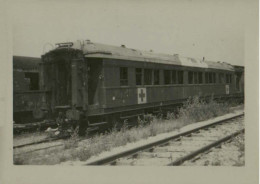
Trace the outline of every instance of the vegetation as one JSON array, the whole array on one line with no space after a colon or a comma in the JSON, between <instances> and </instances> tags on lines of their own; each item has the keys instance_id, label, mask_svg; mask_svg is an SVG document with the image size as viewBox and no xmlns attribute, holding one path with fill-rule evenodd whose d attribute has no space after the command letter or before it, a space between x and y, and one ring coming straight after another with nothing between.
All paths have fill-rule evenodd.
<instances>
[{"instance_id":1,"label":"vegetation","mask_svg":"<svg viewBox=\"0 0 260 184\"><path fill-rule=\"evenodd\" d=\"M188 124L204 120L225 114L229 112L229 105L222 103L218 103L211 99L208 103L203 100L201 100L197 97L189 98L184 104L178 111L177 117L175 113L168 112L165 120L160 117L148 117L152 120L149 122L142 120L138 119L138 126L129 129L126 124L119 130L114 128L110 131L103 134L96 135L88 139L81 141L78 140L77 133L74 133L72 137L69 140L65 141L65 145L63 149L58 152L55 150L47 150L43 153L37 153L30 155L23 159L19 158L15 159L15 163L24 164L58 164L58 163L70 160L77 160L84 161L88 159L92 156L100 154L102 152L111 150L112 148L121 146L143 139L163 133L169 132L174 130L178 130L182 127ZM39 158L42 157L43 154L45 158Z\"/></svg>"}]
</instances>

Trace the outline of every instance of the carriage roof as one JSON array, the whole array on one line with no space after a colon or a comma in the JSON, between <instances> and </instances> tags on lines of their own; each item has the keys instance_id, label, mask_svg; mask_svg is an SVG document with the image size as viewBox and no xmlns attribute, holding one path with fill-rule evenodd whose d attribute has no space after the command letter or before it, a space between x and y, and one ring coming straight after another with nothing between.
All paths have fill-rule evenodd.
<instances>
[{"instance_id":1,"label":"carriage roof","mask_svg":"<svg viewBox=\"0 0 260 184\"><path fill-rule=\"evenodd\" d=\"M85 57L90 58L107 58L124 60L128 60L153 63L164 64L176 65L192 67L205 68L216 69L223 70L234 71L234 67L228 63L222 62L216 62L205 60L179 56L177 53L172 55L168 54L155 53L152 51L144 51L130 48L126 48L124 45L120 46L114 46L103 44L98 43L94 43L88 40L83 41L70 42L70 47L75 49L82 50ZM58 47L59 48L63 48L65 45Z\"/></svg>"},{"instance_id":2,"label":"carriage roof","mask_svg":"<svg viewBox=\"0 0 260 184\"><path fill-rule=\"evenodd\" d=\"M38 72L39 68L39 64L41 60L40 58L33 57L17 56L13 56L13 69L16 70L20 70L26 72Z\"/></svg>"}]
</instances>

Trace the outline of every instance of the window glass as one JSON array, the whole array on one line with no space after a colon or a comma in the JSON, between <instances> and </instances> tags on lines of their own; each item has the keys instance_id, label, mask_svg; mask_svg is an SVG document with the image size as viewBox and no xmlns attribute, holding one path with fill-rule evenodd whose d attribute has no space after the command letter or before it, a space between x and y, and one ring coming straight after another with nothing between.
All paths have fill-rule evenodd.
<instances>
[{"instance_id":1,"label":"window glass","mask_svg":"<svg viewBox=\"0 0 260 184\"><path fill-rule=\"evenodd\" d=\"M142 85L142 69L140 68L136 68L136 85Z\"/></svg>"},{"instance_id":2,"label":"window glass","mask_svg":"<svg viewBox=\"0 0 260 184\"><path fill-rule=\"evenodd\" d=\"M231 79L231 74L226 74L226 83L231 83L232 82Z\"/></svg>"},{"instance_id":3,"label":"window glass","mask_svg":"<svg viewBox=\"0 0 260 184\"><path fill-rule=\"evenodd\" d=\"M177 74L176 76L177 73L174 69L172 72L172 84L176 84L177 82Z\"/></svg>"},{"instance_id":4,"label":"window glass","mask_svg":"<svg viewBox=\"0 0 260 184\"><path fill-rule=\"evenodd\" d=\"M193 72L188 72L188 82L189 84L193 84Z\"/></svg>"},{"instance_id":5,"label":"window glass","mask_svg":"<svg viewBox=\"0 0 260 184\"><path fill-rule=\"evenodd\" d=\"M120 86L127 86L128 84L128 68L126 67L120 67Z\"/></svg>"},{"instance_id":6,"label":"window glass","mask_svg":"<svg viewBox=\"0 0 260 184\"><path fill-rule=\"evenodd\" d=\"M144 85L152 85L152 70L150 69L144 69Z\"/></svg>"},{"instance_id":7,"label":"window glass","mask_svg":"<svg viewBox=\"0 0 260 184\"><path fill-rule=\"evenodd\" d=\"M198 73L196 72L194 72L194 83L197 84L198 82Z\"/></svg>"},{"instance_id":8,"label":"window glass","mask_svg":"<svg viewBox=\"0 0 260 184\"><path fill-rule=\"evenodd\" d=\"M213 83L216 83L216 73L212 73Z\"/></svg>"},{"instance_id":9,"label":"window glass","mask_svg":"<svg viewBox=\"0 0 260 184\"><path fill-rule=\"evenodd\" d=\"M222 83L222 74L220 73L217 75L219 76L218 83Z\"/></svg>"},{"instance_id":10,"label":"window glass","mask_svg":"<svg viewBox=\"0 0 260 184\"><path fill-rule=\"evenodd\" d=\"M213 79L212 78L212 74L213 73L209 72L209 83L212 83Z\"/></svg>"},{"instance_id":11,"label":"window glass","mask_svg":"<svg viewBox=\"0 0 260 184\"><path fill-rule=\"evenodd\" d=\"M171 83L171 71L169 70L164 70L164 84L166 84L166 85Z\"/></svg>"},{"instance_id":12,"label":"window glass","mask_svg":"<svg viewBox=\"0 0 260 184\"><path fill-rule=\"evenodd\" d=\"M207 72L205 72L205 83L208 84L209 82L209 73Z\"/></svg>"},{"instance_id":13,"label":"window glass","mask_svg":"<svg viewBox=\"0 0 260 184\"><path fill-rule=\"evenodd\" d=\"M178 84L183 84L183 71L179 71L177 72L178 74Z\"/></svg>"},{"instance_id":14,"label":"window glass","mask_svg":"<svg viewBox=\"0 0 260 184\"><path fill-rule=\"evenodd\" d=\"M154 70L154 85L159 85L159 70Z\"/></svg>"},{"instance_id":15,"label":"window glass","mask_svg":"<svg viewBox=\"0 0 260 184\"><path fill-rule=\"evenodd\" d=\"M201 84L204 82L201 80L203 80L202 77L202 72L198 72L198 83Z\"/></svg>"}]
</instances>

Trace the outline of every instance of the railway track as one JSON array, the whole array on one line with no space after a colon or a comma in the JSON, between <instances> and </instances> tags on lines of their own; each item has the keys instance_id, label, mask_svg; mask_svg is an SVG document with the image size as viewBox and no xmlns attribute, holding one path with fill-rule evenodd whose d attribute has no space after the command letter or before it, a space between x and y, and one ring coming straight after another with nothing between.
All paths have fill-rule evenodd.
<instances>
[{"instance_id":1,"label":"railway track","mask_svg":"<svg viewBox=\"0 0 260 184\"><path fill-rule=\"evenodd\" d=\"M140 165L159 166L163 165L174 166L181 165L185 161L189 160L202 153L207 151L212 148L217 146L224 142L229 140L238 135L244 133L244 126L243 122L244 118L244 114L240 114L233 117L215 122L207 125L184 132L174 136L170 137L129 150L104 158L87 163L86 165L116 165L120 166L125 165L139 166Z\"/></svg>"},{"instance_id":2,"label":"railway track","mask_svg":"<svg viewBox=\"0 0 260 184\"><path fill-rule=\"evenodd\" d=\"M34 152L48 149L60 147L65 145L63 144L65 143L59 142L56 141L63 140L69 138L69 136L62 136L64 137L60 137L47 139L42 140L28 143L14 146L13 147L14 152L14 156L17 156L26 154Z\"/></svg>"},{"instance_id":3,"label":"railway track","mask_svg":"<svg viewBox=\"0 0 260 184\"><path fill-rule=\"evenodd\" d=\"M21 144L19 145L13 146L13 150L14 149L20 148L33 145L44 143L51 142L58 140L69 138L69 136L64 136L62 137L58 137L54 138L44 139L39 141L31 142L25 144Z\"/></svg>"}]
</instances>

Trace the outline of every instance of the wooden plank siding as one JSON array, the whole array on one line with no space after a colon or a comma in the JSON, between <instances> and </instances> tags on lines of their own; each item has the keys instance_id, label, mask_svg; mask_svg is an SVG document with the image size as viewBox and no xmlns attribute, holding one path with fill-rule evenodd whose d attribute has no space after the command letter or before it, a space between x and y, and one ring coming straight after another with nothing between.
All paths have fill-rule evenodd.
<instances>
[{"instance_id":1,"label":"wooden plank siding","mask_svg":"<svg viewBox=\"0 0 260 184\"><path fill-rule=\"evenodd\" d=\"M111 59L103 59L103 74L104 76L103 81L103 85L99 91L99 100L100 104L94 108L89 108L89 115L95 115L101 113L108 113L124 111L156 106L171 104L179 102L191 96L194 96L199 94L203 96L210 96L214 93L214 96L220 96L226 94L226 84L224 83L220 84L218 78L218 73L232 73L232 84L228 84L229 86L230 94L234 93L235 91L234 77L233 72L221 70L211 69L193 68L189 67L168 65L153 63L128 61ZM160 71L160 85L136 85L135 70L136 68L149 69L156 69ZM179 70L184 71L183 78L183 84L174 84L164 85L164 70ZM202 76L203 84L188 84L188 71L193 71L202 72ZM128 67L128 86L120 86L120 67ZM146 88L147 103L143 104L137 104L137 88ZM205 84L205 72L216 72L216 83L212 84Z\"/></svg>"}]
</instances>

